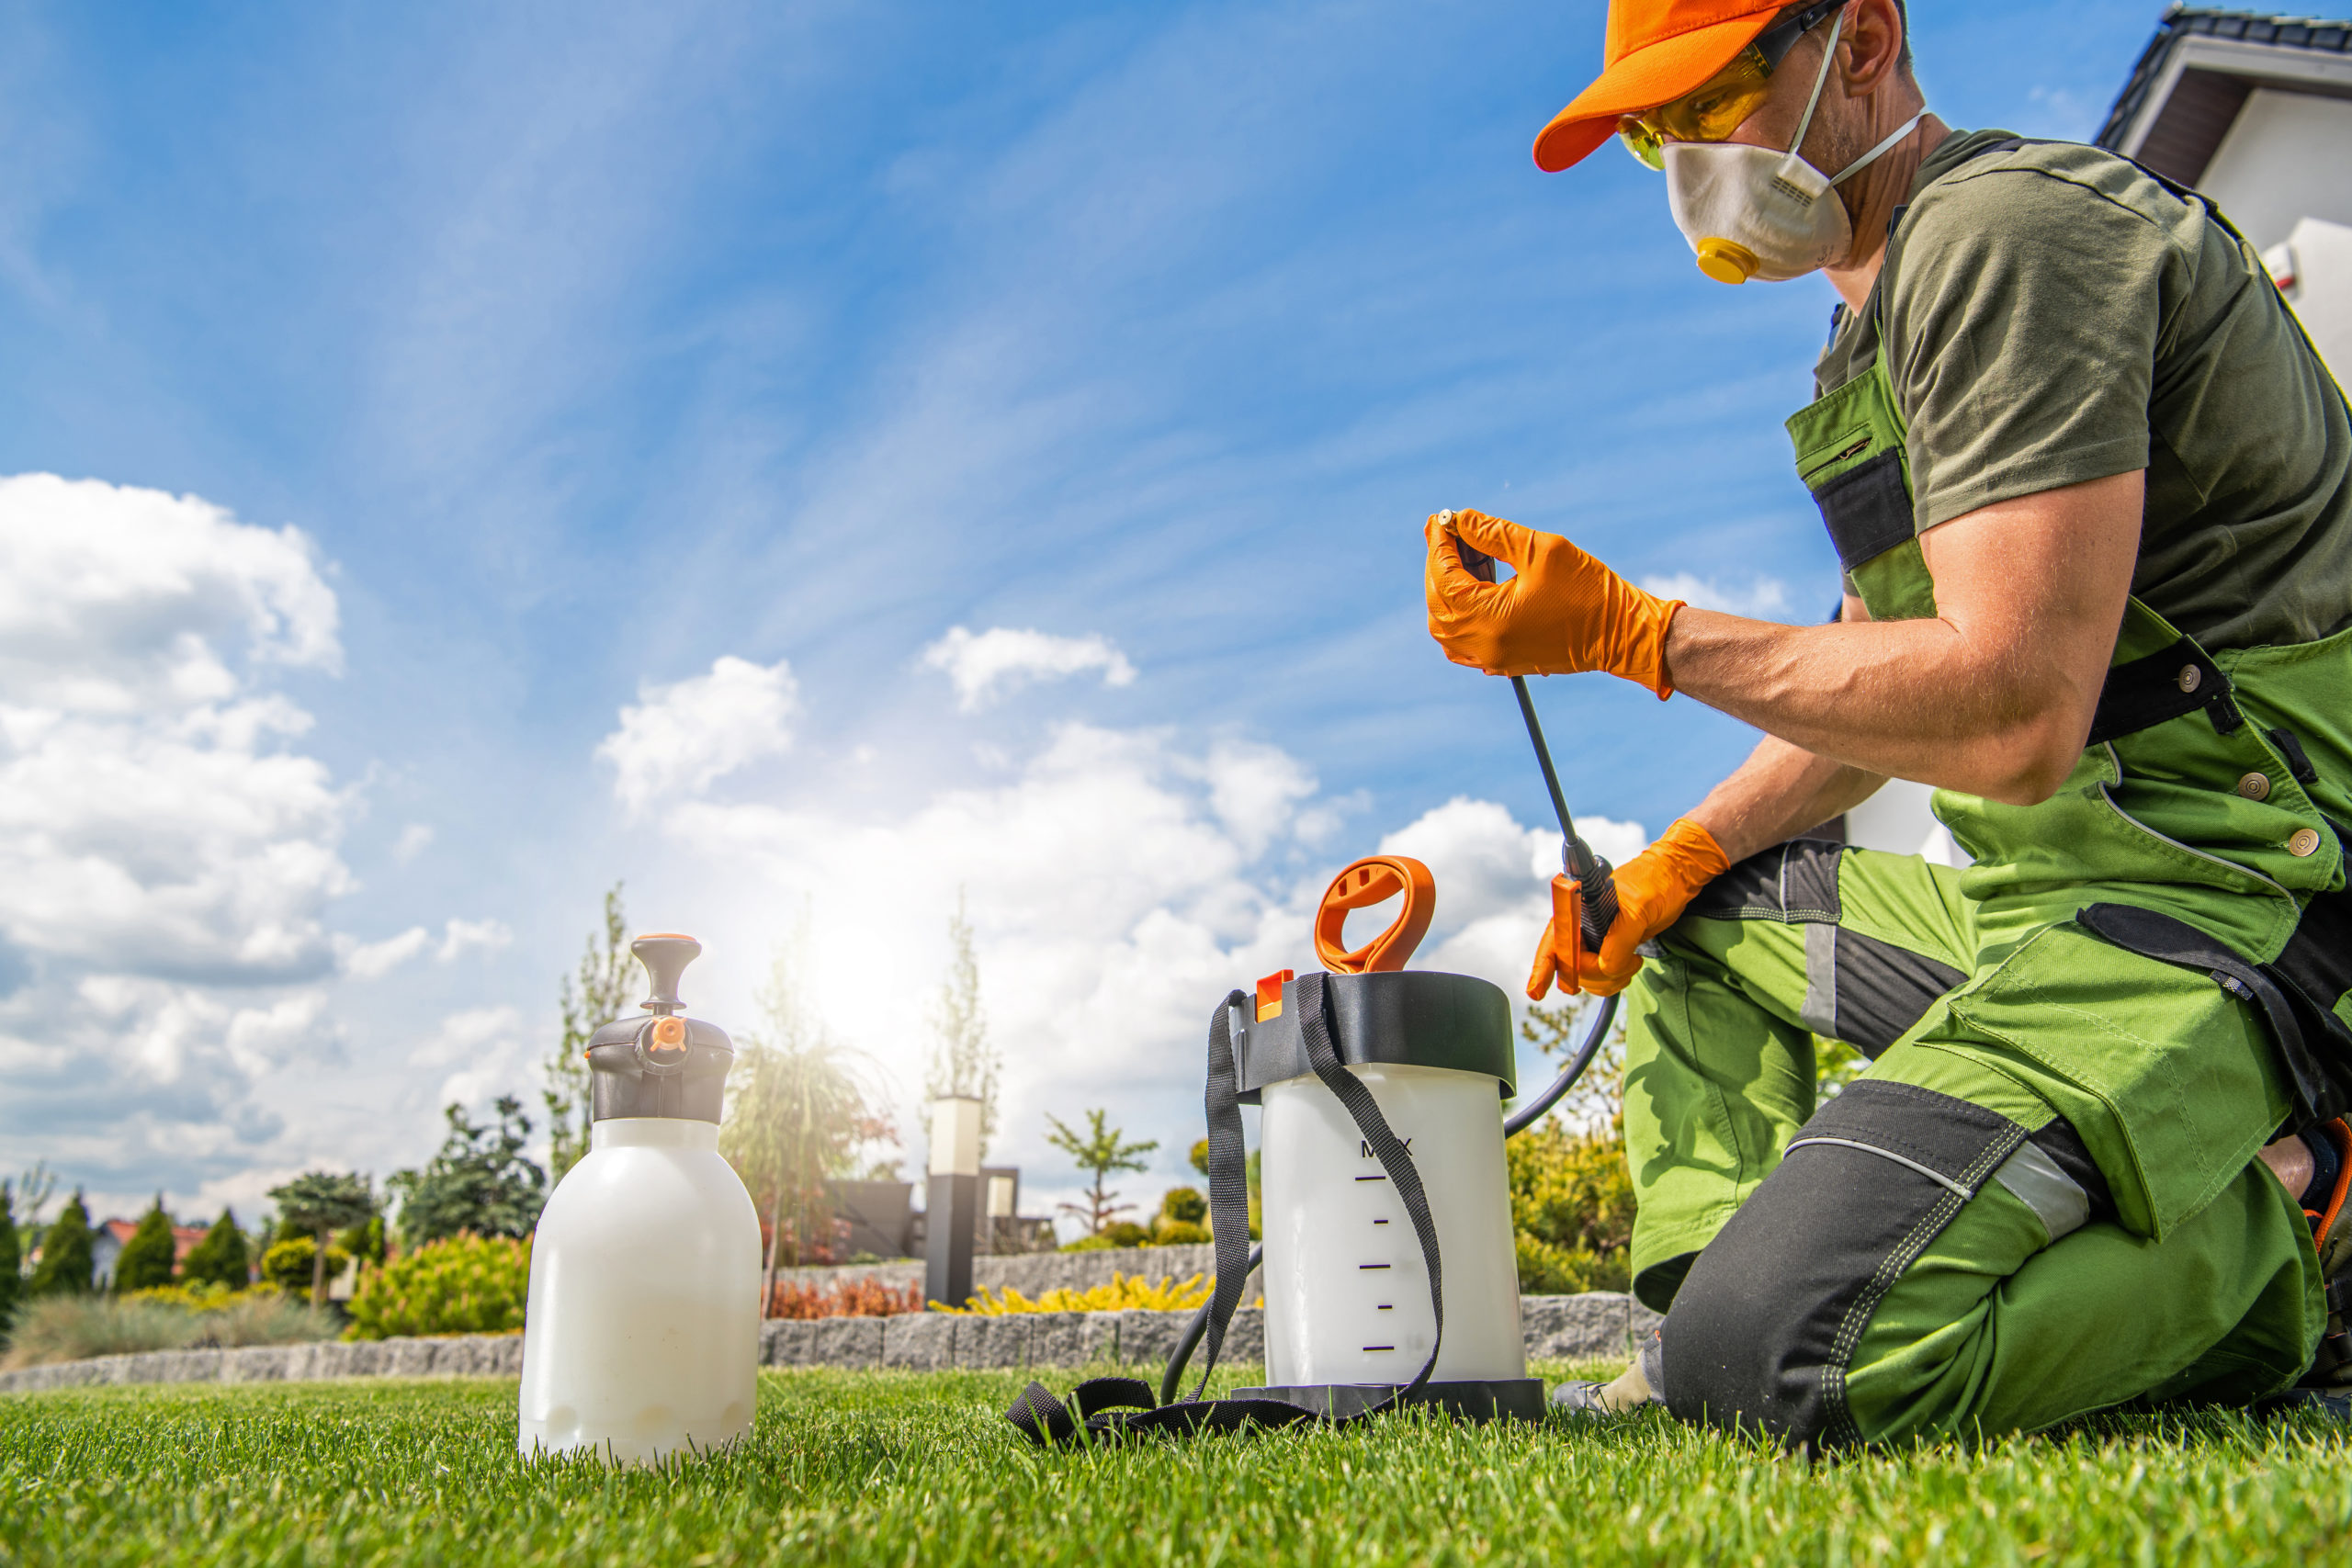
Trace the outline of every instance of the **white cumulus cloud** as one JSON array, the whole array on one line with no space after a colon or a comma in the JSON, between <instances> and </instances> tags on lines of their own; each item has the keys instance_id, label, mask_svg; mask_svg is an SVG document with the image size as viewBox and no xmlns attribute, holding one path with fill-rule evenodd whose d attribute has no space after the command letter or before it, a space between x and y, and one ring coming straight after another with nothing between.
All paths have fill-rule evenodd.
<instances>
[{"instance_id":1,"label":"white cumulus cloud","mask_svg":"<svg viewBox=\"0 0 2352 1568\"><path fill-rule=\"evenodd\" d=\"M1029 682L1058 679L1099 670L1105 686L1125 687L1136 679L1136 669L1114 645L1100 635L1060 637L1031 629L992 627L977 635L960 625L923 650L923 665L945 672L956 693L960 709L974 712L1007 693Z\"/></svg>"},{"instance_id":2,"label":"white cumulus cloud","mask_svg":"<svg viewBox=\"0 0 2352 1568\"><path fill-rule=\"evenodd\" d=\"M423 936L360 948L327 927L329 907L354 886L339 850L356 799L303 745L311 716L274 684L289 669L334 674L341 669L337 604L311 540L296 529L254 526L199 497L35 474L0 478L0 1141L72 1170L97 1194L153 1174L214 1178L265 1160L288 1126L276 1094L288 1068L339 1059L345 1041L326 982L412 957Z\"/></svg>"},{"instance_id":3,"label":"white cumulus cloud","mask_svg":"<svg viewBox=\"0 0 2352 1568\"><path fill-rule=\"evenodd\" d=\"M722 776L753 761L788 750L792 738L790 724L798 710L797 685L785 660L765 667L730 655L716 660L709 673L665 685L641 684L639 704L620 710L618 728L602 740L595 754L616 768L616 795L633 811L663 796L699 792Z\"/></svg>"},{"instance_id":4,"label":"white cumulus cloud","mask_svg":"<svg viewBox=\"0 0 2352 1568\"><path fill-rule=\"evenodd\" d=\"M1724 584L1712 578L1703 579L1688 571L1644 577L1640 584L1645 590L1662 598L1681 600L1694 606L1755 618L1777 618L1787 614L1790 603L1788 586L1779 579L1758 575L1744 587Z\"/></svg>"}]
</instances>

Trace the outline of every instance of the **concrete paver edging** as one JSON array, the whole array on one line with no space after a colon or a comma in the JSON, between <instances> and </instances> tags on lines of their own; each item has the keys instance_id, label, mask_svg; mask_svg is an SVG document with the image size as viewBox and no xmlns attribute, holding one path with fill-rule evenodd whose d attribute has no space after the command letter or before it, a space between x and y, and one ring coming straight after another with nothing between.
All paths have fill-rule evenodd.
<instances>
[{"instance_id":1,"label":"concrete paver edging","mask_svg":"<svg viewBox=\"0 0 2352 1568\"><path fill-rule=\"evenodd\" d=\"M915 1370L1068 1368L1110 1361L1156 1367L1165 1362L1192 1314L1138 1311L966 1316L933 1314L888 1317L768 1321L762 1325L762 1361L768 1366ZM252 1383L368 1377L519 1377L523 1338L519 1334L148 1352L0 1371L0 1393L101 1385L207 1382ZM1593 1293L1521 1298L1522 1332L1531 1359L1620 1357L1659 1319L1622 1292ZM1222 1358L1230 1365L1262 1359L1262 1311L1253 1307L1237 1311Z\"/></svg>"}]
</instances>

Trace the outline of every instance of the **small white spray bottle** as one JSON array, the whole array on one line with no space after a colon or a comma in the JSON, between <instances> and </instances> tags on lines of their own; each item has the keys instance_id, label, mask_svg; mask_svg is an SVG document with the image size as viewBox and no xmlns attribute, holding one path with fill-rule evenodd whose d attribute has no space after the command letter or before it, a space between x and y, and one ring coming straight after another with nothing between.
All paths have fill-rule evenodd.
<instances>
[{"instance_id":1,"label":"small white spray bottle","mask_svg":"<svg viewBox=\"0 0 2352 1568\"><path fill-rule=\"evenodd\" d=\"M702 948L693 937L664 933L639 937L631 946L654 986L642 1014L611 1021L595 1032L586 1052L593 1082L591 1151L565 1175L542 1213L533 1245L519 1404L518 1450L525 1456L593 1449L616 1463L658 1463L668 1456L704 1452L749 1433L753 1421L760 1326L760 1227L749 1193L716 1148L726 1077L735 1055L727 1034L713 1024L679 1015L678 978Z\"/></svg>"}]
</instances>

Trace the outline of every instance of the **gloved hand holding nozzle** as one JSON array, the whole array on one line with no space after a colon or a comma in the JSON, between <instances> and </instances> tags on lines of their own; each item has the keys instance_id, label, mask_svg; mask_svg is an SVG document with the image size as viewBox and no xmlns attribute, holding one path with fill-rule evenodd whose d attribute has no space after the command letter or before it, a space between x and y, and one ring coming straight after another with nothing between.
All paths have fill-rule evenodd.
<instances>
[{"instance_id":1,"label":"gloved hand holding nozzle","mask_svg":"<svg viewBox=\"0 0 2352 1568\"><path fill-rule=\"evenodd\" d=\"M1611 869L1577 835L1523 675L1601 669L1641 682L1666 698L1672 691L1662 666L1665 637L1680 601L1663 601L1633 586L1563 538L1466 511L1433 513L1424 533L1430 546L1427 582L1430 631L1453 660L1510 676L1565 837L1564 873L1552 880L1553 912L1539 944L1526 992L1541 1000L1556 982L1564 991L1614 996L1628 985L1643 962L1637 948L1673 924L1698 891L1727 867L1727 858L1706 828L1689 818L1678 819L1662 838L1623 867ZM1585 618L1564 637L1545 623L1582 613ZM1507 584L1495 582L1494 559L1512 565L1517 575Z\"/></svg>"},{"instance_id":2,"label":"gloved hand holding nozzle","mask_svg":"<svg viewBox=\"0 0 2352 1568\"><path fill-rule=\"evenodd\" d=\"M1681 601L1659 599L1627 581L1569 541L1471 510L1435 513L1428 520L1425 589L1430 631L1452 660L1496 674L1517 675L1606 671L1634 682L1666 698L1674 691L1664 661L1667 636ZM1468 570L1459 550L1464 544L1512 568L1515 575L1506 582L1482 581Z\"/></svg>"}]
</instances>

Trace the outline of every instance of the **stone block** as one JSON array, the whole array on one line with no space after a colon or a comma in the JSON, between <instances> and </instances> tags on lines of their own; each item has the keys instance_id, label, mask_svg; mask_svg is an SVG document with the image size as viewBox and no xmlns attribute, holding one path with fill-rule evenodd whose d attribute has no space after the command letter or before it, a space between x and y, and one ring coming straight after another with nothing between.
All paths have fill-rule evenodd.
<instances>
[{"instance_id":1,"label":"stone block","mask_svg":"<svg viewBox=\"0 0 2352 1568\"><path fill-rule=\"evenodd\" d=\"M884 1324L897 1320L871 1317L818 1319L809 1325L813 1331L808 1364L838 1367L873 1367L882 1364L885 1339Z\"/></svg>"},{"instance_id":2,"label":"stone block","mask_svg":"<svg viewBox=\"0 0 2352 1568\"><path fill-rule=\"evenodd\" d=\"M1622 1357L1626 1351L1629 1296L1619 1292L1591 1292L1573 1295L1521 1297L1522 1337L1530 1359L1571 1359Z\"/></svg>"},{"instance_id":3,"label":"stone block","mask_svg":"<svg viewBox=\"0 0 2352 1568\"><path fill-rule=\"evenodd\" d=\"M1087 1320L1103 1314L1073 1313L1029 1314L1028 1365L1039 1367L1073 1367L1082 1365L1090 1359L1087 1348Z\"/></svg>"},{"instance_id":4,"label":"stone block","mask_svg":"<svg viewBox=\"0 0 2352 1568\"><path fill-rule=\"evenodd\" d=\"M1229 1324L1220 1354L1220 1364L1248 1371L1253 1378L1262 1372L1265 1352L1263 1308L1249 1306L1237 1309ZM1192 1314L1177 1314L1179 1334L1186 1326ZM1205 1348L1205 1336L1202 1347L1194 1352L1193 1369L1197 1370L1199 1359Z\"/></svg>"},{"instance_id":5,"label":"stone block","mask_svg":"<svg viewBox=\"0 0 2352 1568\"><path fill-rule=\"evenodd\" d=\"M283 1381L290 1357L288 1347L248 1347L224 1352L222 1381L238 1383Z\"/></svg>"},{"instance_id":6,"label":"stone block","mask_svg":"<svg viewBox=\"0 0 2352 1568\"><path fill-rule=\"evenodd\" d=\"M896 1315L878 1320L882 1325L881 1364L891 1369L931 1371L954 1367L956 1332L962 1320L948 1314L925 1313Z\"/></svg>"},{"instance_id":7,"label":"stone block","mask_svg":"<svg viewBox=\"0 0 2352 1568\"><path fill-rule=\"evenodd\" d=\"M1033 1327L1036 1314L1015 1314L1000 1316L974 1316L956 1319L954 1341L954 1365L979 1369L1021 1368L1029 1364Z\"/></svg>"},{"instance_id":8,"label":"stone block","mask_svg":"<svg viewBox=\"0 0 2352 1568\"><path fill-rule=\"evenodd\" d=\"M1156 1367L1164 1364L1191 1314L1138 1310L1118 1312L1117 1360L1131 1367L1139 1363Z\"/></svg>"},{"instance_id":9,"label":"stone block","mask_svg":"<svg viewBox=\"0 0 2352 1568\"><path fill-rule=\"evenodd\" d=\"M767 1366L805 1366L810 1364L817 1324L811 1320L769 1319L762 1324L761 1363Z\"/></svg>"}]
</instances>

